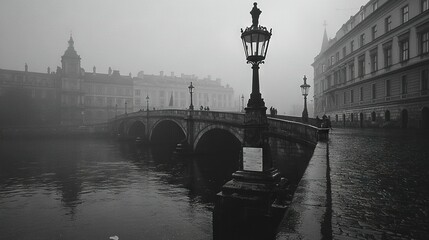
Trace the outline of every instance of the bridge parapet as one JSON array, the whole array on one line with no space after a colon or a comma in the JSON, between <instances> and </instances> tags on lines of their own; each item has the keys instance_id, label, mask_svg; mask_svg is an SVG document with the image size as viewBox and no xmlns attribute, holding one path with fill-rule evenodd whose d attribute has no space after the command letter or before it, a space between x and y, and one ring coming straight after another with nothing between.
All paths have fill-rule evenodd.
<instances>
[{"instance_id":1,"label":"bridge parapet","mask_svg":"<svg viewBox=\"0 0 429 240\"><path fill-rule=\"evenodd\" d=\"M316 145L318 141L318 134L319 130L317 127L310 125L298 122L280 119L272 118L268 117L269 128L269 132L276 135L301 141L309 144Z\"/></svg>"}]
</instances>

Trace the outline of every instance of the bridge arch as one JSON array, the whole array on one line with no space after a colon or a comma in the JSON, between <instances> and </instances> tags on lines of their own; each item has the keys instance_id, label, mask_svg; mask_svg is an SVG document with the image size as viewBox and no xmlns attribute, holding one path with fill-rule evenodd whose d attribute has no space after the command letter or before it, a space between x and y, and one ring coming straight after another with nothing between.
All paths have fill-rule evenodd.
<instances>
[{"instance_id":1,"label":"bridge arch","mask_svg":"<svg viewBox=\"0 0 429 240\"><path fill-rule=\"evenodd\" d=\"M143 138L146 134L146 128L145 124L141 121L139 120L135 120L129 124L128 132L128 136L133 137L139 137Z\"/></svg>"},{"instance_id":2,"label":"bridge arch","mask_svg":"<svg viewBox=\"0 0 429 240\"><path fill-rule=\"evenodd\" d=\"M165 141L173 143L173 142L178 143L183 140L186 139L187 133L186 128L179 122L173 119L161 119L156 122L153 125L149 134L149 140L152 142L156 143L165 142L164 139Z\"/></svg>"},{"instance_id":3,"label":"bridge arch","mask_svg":"<svg viewBox=\"0 0 429 240\"><path fill-rule=\"evenodd\" d=\"M214 130L218 130L227 132L233 136L234 136L237 141L241 143L243 143L243 135L240 131L239 129L227 127L228 126L217 124L212 124L210 125L209 125L200 131L196 134L194 139L193 150L196 150L198 145L200 141L206 133L207 133Z\"/></svg>"}]
</instances>

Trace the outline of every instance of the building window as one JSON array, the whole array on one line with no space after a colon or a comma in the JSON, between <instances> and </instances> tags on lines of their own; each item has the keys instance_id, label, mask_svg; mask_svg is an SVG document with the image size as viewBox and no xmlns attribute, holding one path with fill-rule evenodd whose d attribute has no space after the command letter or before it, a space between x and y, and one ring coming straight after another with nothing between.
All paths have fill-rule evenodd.
<instances>
[{"instance_id":1,"label":"building window","mask_svg":"<svg viewBox=\"0 0 429 240\"><path fill-rule=\"evenodd\" d=\"M386 97L392 96L391 95L391 84L390 80L386 80Z\"/></svg>"},{"instance_id":2,"label":"building window","mask_svg":"<svg viewBox=\"0 0 429 240\"><path fill-rule=\"evenodd\" d=\"M378 57L377 50L376 50L372 52L370 57L371 59L371 72L376 72L378 69Z\"/></svg>"},{"instance_id":3,"label":"building window","mask_svg":"<svg viewBox=\"0 0 429 240\"><path fill-rule=\"evenodd\" d=\"M388 46L383 49L384 51L384 64L385 68L387 68L391 66L392 64L392 46L390 45Z\"/></svg>"},{"instance_id":4,"label":"building window","mask_svg":"<svg viewBox=\"0 0 429 240\"><path fill-rule=\"evenodd\" d=\"M409 19L409 6L408 5L404 6L401 10L402 16L402 23L404 23L408 21Z\"/></svg>"},{"instance_id":5,"label":"building window","mask_svg":"<svg viewBox=\"0 0 429 240\"><path fill-rule=\"evenodd\" d=\"M363 77L365 74L365 55L363 55L359 57L358 62L358 75L359 77Z\"/></svg>"},{"instance_id":6,"label":"building window","mask_svg":"<svg viewBox=\"0 0 429 240\"><path fill-rule=\"evenodd\" d=\"M420 50L422 55L427 54L429 53L429 31L425 32L420 34Z\"/></svg>"},{"instance_id":7,"label":"building window","mask_svg":"<svg viewBox=\"0 0 429 240\"><path fill-rule=\"evenodd\" d=\"M407 61L409 58L409 41L410 40L406 39L404 40L400 42L399 41L400 53L400 61Z\"/></svg>"},{"instance_id":8,"label":"building window","mask_svg":"<svg viewBox=\"0 0 429 240\"><path fill-rule=\"evenodd\" d=\"M354 91L352 90L350 90L350 102L353 103L354 101Z\"/></svg>"},{"instance_id":9,"label":"building window","mask_svg":"<svg viewBox=\"0 0 429 240\"><path fill-rule=\"evenodd\" d=\"M335 59L336 57L336 60L334 61L338 62L339 60L339 52L337 52L336 55Z\"/></svg>"},{"instance_id":10,"label":"building window","mask_svg":"<svg viewBox=\"0 0 429 240\"><path fill-rule=\"evenodd\" d=\"M353 39L350 43L350 52L353 52L354 50L354 41Z\"/></svg>"},{"instance_id":11,"label":"building window","mask_svg":"<svg viewBox=\"0 0 429 240\"><path fill-rule=\"evenodd\" d=\"M371 30L372 34L372 40L374 40L377 36L377 25L374 25L372 28L372 32Z\"/></svg>"},{"instance_id":12,"label":"building window","mask_svg":"<svg viewBox=\"0 0 429 240\"><path fill-rule=\"evenodd\" d=\"M428 9L429 0L421 0L421 12L427 11Z\"/></svg>"},{"instance_id":13,"label":"building window","mask_svg":"<svg viewBox=\"0 0 429 240\"><path fill-rule=\"evenodd\" d=\"M428 69L424 69L423 71L422 69L421 76L421 87L422 91L426 91L428 90L429 80L429 73Z\"/></svg>"},{"instance_id":14,"label":"building window","mask_svg":"<svg viewBox=\"0 0 429 240\"><path fill-rule=\"evenodd\" d=\"M142 95L141 94L141 90L140 89L136 89L135 91L135 95L138 96Z\"/></svg>"},{"instance_id":15,"label":"building window","mask_svg":"<svg viewBox=\"0 0 429 240\"><path fill-rule=\"evenodd\" d=\"M376 84L374 84L376 83L372 84L372 99L376 99Z\"/></svg>"},{"instance_id":16,"label":"building window","mask_svg":"<svg viewBox=\"0 0 429 240\"><path fill-rule=\"evenodd\" d=\"M349 63L350 78L350 80L354 79L355 75L355 70L354 63L350 64Z\"/></svg>"},{"instance_id":17,"label":"building window","mask_svg":"<svg viewBox=\"0 0 429 240\"><path fill-rule=\"evenodd\" d=\"M373 12L378 9L378 1L376 1L372 4L372 8Z\"/></svg>"},{"instance_id":18,"label":"building window","mask_svg":"<svg viewBox=\"0 0 429 240\"><path fill-rule=\"evenodd\" d=\"M393 17L389 16L385 18L385 31L386 33L390 31L392 28L392 18Z\"/></svg>"},{"instance_id":19,"label":"building window","mask_svg":"<svg viewBox=\"0 0 429 240\"><path fill-rule=\"evenodd\" d=\"M346 92L343 92L343 103L345 106L346 102Z\"/></svg>"},{"instance_id":20,"label":"building window","mask_svg":"<svg viewBox=\"0 0 429 240\"><path fill-rule=\"evenodd\" d=\"M343 54L343 59L346 55L346 47L344 46L342 50Z\"/></svg>"},{"instance_id":21,"label":"building window","mask_svg":"<svg viewBox=\"0 0 429 240\"><path fill-rule=\"evenodd\" d=\"M365 42L365 33L362 33L360 36L360 47L364 46Z\"/></svg>"},{"instance_id":22,"label":"building window","mask_svg":"<svg viewBox=\"0 0 429 240\"><path fill-rule=\"evenodd\" d=\"M335 97L335 105L338 106L338 94L336 94Z\"/></svg>"},{"instance_id":23,"label":"building window","mask_svg":"<svg viewBox=\"0 0 429 240\"><path fill-rule=\"evenodd\" d=\"M363 101L363 87L360 87L359 95L360 94L359 100L362 101Z\"/></svg>"},{"instance_id":24,"label":"building window","mask_svg":"<svg viewBox=\"0 0 429 240\"><path fill-rule=\"evenodd\" d=\"M405 74L403 77L402 75L401 84L402 88L401 90L402 94L407 94L408 86L407 78Z\"/></svg>"},{"instance_id":25,"label":"building window","mask_svg":"<svg viewBox=\"0 0 429 240\"><path fill-rule=\"evenodd\" d=\"M334 63L334 56L330 56L332 57L329 59L331 59L330 63L331 67Z\"/></svg>"},{"instance_id":26,"label":"building window","mask_svg":"<svg viewBox=\"0 0 429 240\"><path fill-rule=\"evenodd\" d=\"M373 111L371 114L371 121L374 121L372 122L376 121L376 113Z\"/></svg>"}]
</instances>

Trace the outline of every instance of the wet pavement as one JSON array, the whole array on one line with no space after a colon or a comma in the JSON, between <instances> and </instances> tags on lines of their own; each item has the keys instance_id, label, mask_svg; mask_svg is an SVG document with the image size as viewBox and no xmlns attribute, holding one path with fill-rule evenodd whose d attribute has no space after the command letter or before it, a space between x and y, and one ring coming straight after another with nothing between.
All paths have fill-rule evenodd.
<instances>
[{"instance_id":1,"label":"wet pavement","mask_svg":"<svg viewBox=\"0 0 429 240\"><path fill-rule=\"evenodd\" d=\"M277 239L427 239L429 232L429 133L409 130L357 129L334 129L330 135L328 157L324 159L319 156L313 156L296 192L291 206L285 218ZM316 147L315 155L319 152Z\"/></svg>"},{"instance_id":2,"label":"wet pavement","mask_svg":"<svg viewBox=\"0 0 429 240\"><path fill-rule=\"evenodd\" d=\"M335 129L330 136L330 156L332 199L332 233L334 239L426 239L429 234L429 137L428 133L414 131L371 129L367 130L355 129Z\"/></svg>"}]
</instances>

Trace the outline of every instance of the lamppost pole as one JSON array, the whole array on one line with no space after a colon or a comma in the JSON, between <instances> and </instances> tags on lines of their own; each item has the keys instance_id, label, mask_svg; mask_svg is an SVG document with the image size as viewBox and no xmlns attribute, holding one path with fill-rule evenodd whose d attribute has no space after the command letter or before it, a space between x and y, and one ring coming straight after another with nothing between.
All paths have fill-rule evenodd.
<instances>
[{"instance_id":1,"label":"lamppost pole","mask_svg":"<svg viewBox=\"0 0 429 240\"><path fill-rule=\"evenodd\" d=\"M241 98L242 106L241 104L242 108L241 106L241 112L244 112L244 95L242 94Z\"/></svg>"},{"instance_id":2,"label":"lamppost pole","mask_svg":"<svg viewBox=\"0 0 429 240\"><path fill-rule=\"evenodd\" d=\"M125 114L127 114L127 101L125 101Z\"/></svg>"},{"instance_id":3,"label":"lamppost pole","mask_svg":"<svg viewBox=\"0 0 429 240\"><path fill-rule=\"evenodd\" d=\"M146 112L147 111L149 111L149 97L148 94L146 98L147 104Z\"/></svg>"},{"instance_id":4,"label":"lamppost pole","mask_svg":"<svg viewBox=\"0 0 429 240\"><path fill-rule=\"evenodd\" d=\"M116 104L115 107L115 120L117 117L117 112L118 104Z\"/></svg>"},{"instance_id":5,"label":"lamppost pole","mask_svg":"<svg viewBox=\"0 0 429 240\"><path fill-rule=\"evenodd\" d=\"M194 110L193 102L192 97L194 87L195 88L192 84L192 82L191 82L189 87L188 87L190 94L190 104L189 108L190 110Z\"/></svg>"},{"instance_id":6,"label":"lamppost pole","mask_svg":"<svg viewBox=\"0 0 429 240\"><path fill-rule=\"evenodd\" d=\"M304 82L305 83L300 86L301 88L302 94L304 97L304 108L302 114L302 118L303 122L308 122L308 116L307 103L307 99L308 93L310 86L306 81L307 79L305 75L304 74L303 80Z\"/></svg>"},{"instance_id":7,"label":"lamppost pole","mask_svg":"<svg viewBox=\"0 0 429 240\"><path fill-rule=\"evenodd\" d=\"M252 65L252 91L245 110L244 123L244 135L242 149L239 159L240 164L238 170L232 174L232 180L228 181L222 188L222 192L217 195L219 198L215 206L213 223L216 228L214 232L215 239L229 239L231 236L231 232L236 232L237 228L230 225L231 219L244 230L236 235L243 236L243 239L264 239L270 235L268 228L263 230L262 225L271 225L273 220L263 220L247 219L246 216L254 214L262 219L268 219L270 216L273 202L276 197L276 185L279 181L280 172L273 165L273 161L270 155L270 147L268 133L268 120L266 114L267 109L261 96L259 84L259 64L264 63L270 39L272 32L267 30L267 28L259 25L258 23L261 10L257 8L257 3L255 3L250 13L252 16L252 25L241 31L241 37L247 62ZM254 229L250 226L256 226L258 222L268 221L260 225L261 228ZM244 108L244 95L241 96L243 108Z\"/></svg>"}]
</instances>

